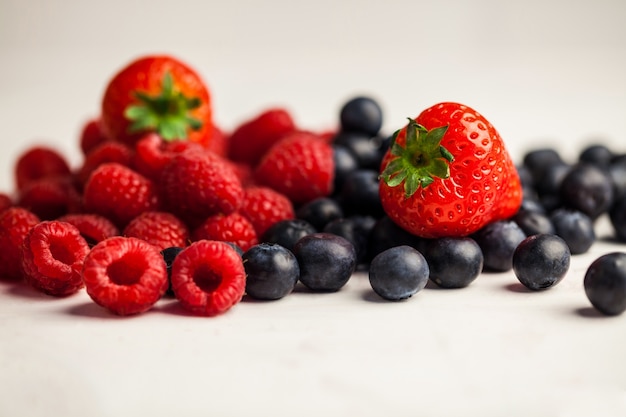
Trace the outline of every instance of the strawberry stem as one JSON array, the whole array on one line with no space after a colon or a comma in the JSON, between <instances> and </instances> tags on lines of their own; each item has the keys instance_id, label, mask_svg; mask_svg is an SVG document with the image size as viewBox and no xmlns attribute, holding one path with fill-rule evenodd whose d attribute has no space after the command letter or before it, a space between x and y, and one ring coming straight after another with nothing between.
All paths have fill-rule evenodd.
<instances>
[{"instance_id":1,"label":"strawberry stem","mask_svg":"<svg viewBox=\"0 0 626 417\"><path fill-rule=\"evenodd\" d=\"M189 130L199 130L202 126L202 122L190 115L191 111L197 108L202 104L200 99L196 97L188 98L176 89L171 75L169 72L164 75L160 92L153 96L140 91L135 91L134 95L139 103L129 106L125 111L125 117L132 122L129 128L130 133L146 131L156 131L164 140L186 139Z\"/></svg>"},{"instance_id":2,"label":"strawberry stem","mask_svg":"<svg viewBox=\"0 0 626 417\"><path fill-rule=\"evenodd\" d=\"M406 128L406 142L403 148L396 140L400 130L396 131L393 136L390 151L394 157L379 176L388 186L393 187L404 184L405 197L409 198L421 187L425 188L434 182L434 178L448 178L450 174L449 163L454 160L453 155L444 147L440 143L447 130L448 126L439 127L429 130L418 124L414 119L408 118L409 122Z\"/></svg>"}]
</instances>

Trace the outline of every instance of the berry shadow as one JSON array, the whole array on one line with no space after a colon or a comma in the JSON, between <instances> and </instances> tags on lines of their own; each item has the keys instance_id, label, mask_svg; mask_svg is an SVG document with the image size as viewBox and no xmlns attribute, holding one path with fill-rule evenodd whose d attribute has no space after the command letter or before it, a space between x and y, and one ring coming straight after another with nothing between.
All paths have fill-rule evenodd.
<instances>
[{"instance_id":1,"label":"berry shadow","mask_svg":"<svg viewBox=\"0 0 626 417\"><path fill-rule=\"evenodd\" d=\"M615 316L609 316L602 313L593 307L589 306L584 307L580 307L573 310L574 314L578 315L578 316L590 319L611 319Z\"/></svg>"},{"instance_id":2,"label":"berry shadow","mask_svg":"<svg viewBox=\"0 0 626 417\"><path fill-rule=\"evenodd\" d=\"M127 318L130 316L122 316L116 315L105 309L94 302L86 302L80 304L69 307L66 312L70 315L95 319L114 319L118 320Z\"/></svg>"},{"instance_id":3,"label":"berry shadow","mask_svg":"<svg viewBox=\"0 0 626 417\"><path fill-rule=\"evenodd\" d=\"M71 295L60 297L48 295L36 289L24 282L17 282L6 290L7 293L13 296L29 299L38 300L57 300L61 298L65 298Z\"/></svg>"},{"instance_id":4,"label":"berry shadow","mask_svg":"<svg viewBox=\"0 0 626 417\"><path fill-rule=\"evenodd\" d=\"M518 282L516 283L510 283L503 286L503 288L507 290L507 291L519 293L531 293L542 292L540 291L535 291L531 290L522 284Z\"/></svg>"}]
</instances>

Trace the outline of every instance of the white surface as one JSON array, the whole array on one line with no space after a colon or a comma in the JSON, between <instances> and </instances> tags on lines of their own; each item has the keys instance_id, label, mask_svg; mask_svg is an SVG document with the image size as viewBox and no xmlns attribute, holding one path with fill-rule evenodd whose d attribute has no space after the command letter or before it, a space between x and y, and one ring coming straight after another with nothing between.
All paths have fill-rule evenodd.
<instances>
[{"instance_id":1,"label":"white surface","mask_svg":"<svg viewBox=\"0 0 626 417\"><path fill-rule=\"evenodd\" d=\"M483 275L467 289L452 292L428 288L403 304L383 303L373 296L364 275L358 273L340 293L319 295L299 291L273 303L242 302L227 314L212 319L188 317L171 301L164 300L151 312L132 318L115 318L94 305L84 293L64 299L53 299L18 286L0 283L0 416L275 416L626 416L626 317L602 318L592 311L582 289L583 273L594 258L609 251L626 249L600 240L586 255L574 257L568 277L557 287L542 293L523 293L512 273ZM626 25L626 3L620 0L580 1L330 1L305 2L271 1L46 1L0 0L0 191L11 191L13 162L30 144L45 143L58 147L75 166L81 162L76 138L84 120L97 114L100 96L109 77L134 57L151 52L169 52L187 61L203 75L212 90L217 123L227 129L272 104L290 107L300 126L322 129L336 125L338 108L348 97L365 92L378 98L385 109L385 129L390 132L426 107L443 100L463 101L488 117L502 135L516 161L531 147L553 145L570 159L593 137L602 137L617 150L626 153ZM602 236L610 233L605 221Z\"/></svg>"}]
</instances>

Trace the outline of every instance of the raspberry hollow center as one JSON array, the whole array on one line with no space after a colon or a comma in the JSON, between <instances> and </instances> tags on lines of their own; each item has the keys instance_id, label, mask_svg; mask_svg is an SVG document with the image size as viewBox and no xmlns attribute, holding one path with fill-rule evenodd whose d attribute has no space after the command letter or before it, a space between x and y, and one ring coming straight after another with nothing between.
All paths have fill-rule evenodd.
<instances>
[{"instance_id":1,"label":"raspberry hollow center","mask_svg":"<svg viewBox=\"0 0 626 417\"><path fill-rule=\"evenodd\" d=\"M195 269L193 276L193 280L197 286L205 292L210 293L214 291L218 288L222 281L222 277L212 268L208 265L201 265Z\"/></svg>"},{"instance_id":2,"label":"raspberry hollow center","mask_svg":"<svg viewBox=\"0 0 626 417\"><path fill-rule=\"evenodd\" d=\"M60 241L52 240L49 245L50 255L51 253L52 258L66 265L71 265L76 261L74 253L67 246L67 245Z\"/></svg>"},{"instance_id":3,"label":"raspberry hollow center","mask_svg":"<svg viewBox=\"0 0 626 417\"><path fill-rule=\"evenodd\" d=\"M112 263L107 267L107 274L112 282L118 285L130 286L138 283L145 270L145 266L141 257L131 254L127 254Z\"/></svg>"}]
</instances>

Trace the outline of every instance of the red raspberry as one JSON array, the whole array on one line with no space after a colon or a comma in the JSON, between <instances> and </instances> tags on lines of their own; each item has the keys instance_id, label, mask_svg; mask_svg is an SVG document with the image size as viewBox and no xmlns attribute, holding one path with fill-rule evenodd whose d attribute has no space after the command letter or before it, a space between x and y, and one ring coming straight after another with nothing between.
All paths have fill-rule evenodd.
<instances>
[{"instance_id":1,"label":"red raspberry","mask_svg":"<svg viewBox=\"0 0 626 417\"><path fill-rule=\"evenodd\" d=\"M171 212L187 223L192 223L194 219L202 219L217 213L229 214L235 211L240 207L243 196L243 189L239 179L229 164L222 158L207 151L200 152L189 151L175 155L162 172L160 184L162 192L163 200Z\"/></svg>"},{"instance_id":2,"label":"red raspberry","mask_svg":"<svg viewBox=\"0 0 626 417\"><path fill-rule=\"evenodd\" d=\"M74 293L83 287L81 274L84 258L89 252L89 246L76 227L68 223L56 221L44 221L31 228L24 240L22 250L22 266L26 282L42 292L54 296L66 296Z\"/></svg>"},{"instance_id":3,"label":"red raspberry","mask_svg":"<svg viewBox=\"0 0 626 417\"><path fill-rule=\"evenodd\" d=\"M76 227L89 245L92 246L107 238L120 235L120 231L111 221L104 217L96 214L76 213L59 217L57 220L69 223Z\"/></svg>"},{"instance_id":4,"label":"red raspberry","mask_svg":"<svg viewBox=\"0 0 626 417\"><path fill-rule=\"evenodd\" d=\"M31 182L39 179L53 177L67 177L71 176L71 170L66 160L57 150L43 146L38 146L29 149L20 156L17 161L15 167L15 174L17 189L21 189Z\"/></svg>"},{"instance_id":5,"label":"red raspberry","mask_svg":"<svg viewBox=\"0 0 626 417\"><path fill-rule=\"evenodd\" d=\"M8 208L13 206L13 202L11 197L9 195L2 193L0 193L0 212L1 212Z\"/></svg>"},{"instance_id":6,"label":"red raspberry","mask_svg":"<svg viewBox=\"0 0 626 417\"><path fill-rule=\"evenodd\" d=\"M291 116L287 110L280 108L274 108L265 111L254 118L246 121L237 127L230 136L229 143L229 155L232 160L249 164L253 166L257 164L266 151L275 143L287 135L295 131L295 124Z\"/></svg>"},{"instance_id":7,"label":"red raspberry","mask_svg":"<svg viewBox=\"0 0 626 417\"><path fill-rule=\"evenodd\" d=\"M225 242L202 240L191 244L178 254L173 262L171 274L172 288L176 297L181 303L184 308L196 314L210 316L214 316L225 312L241 300L245 290L245 272L242 259L235 249Z\"/></svg>"},{"instance_id":8,"label":"red raspberry","mask_svg":"<svg viewBox=\"0 0 626 417\"><path fill-rule=\"evenodd\" d=\"M142 213L131 221L126 227L123 232L124 236L140 238L156 246L161 250L171 247L185 247L189 242L189 232L186 225L174 215L167 212L151 211Z\"/></svg>"},{"instance_id":9,"label":"red raspberry","mask_svg":"<svg viewBox=\"0 0 626 417\"><path fill-rule=\"evenodd\" d=\"M209 217L199 226L192 232L192 241L205 240L212 240L230 242L235 244L245 251L258 243L257 235L253 226L248 219L238 212L235 212L227 215L217 214Z\"/></svg>"},{"instance_id":10,"label":"red raspberry","mask_svg":"<svg viewBox=\"0 0 626 417\"><path fill-rule=\"evenodd\" d=\"M20 261L22 249L22 245L27 234L31 228L40 222L40 219L33 213L21 207L11 207L0 213L0 279L11 280L20 280L23 276L23 272Z\"/></svg>"},{"instance_id":11,"label":"red raspberry","mask_svg":"<svg viewBox=\"0 0 626 417\"><path fill-rule=\"evenodd\" d=\"M145 241L136 238L117 236L105 240L95 245L85 258L82 274L87 293L96 303L119 315L128 315L140 313L148 310L159 300L169 286L165 261L157 248Z\"/></svg>"},{"instance_id":12,"label":"red raspberry","mask_svg":"<svg viewBox=\"0 0 626 417\"><path fill-rule=\"evenodd\" d=\"M262 237L266 230L278 221L296 218L293 206L290 200L282 194L268 187L252 186L244 189L244 196L242 205L240 211L253 225L258 237Z\"/></svg>"},{"instance_id":13,"label":"red raspberry","mask_svg":"<svg viewBox=\"0 0 626 417\"><path fill-rule=\"evenodd\" d=\"M114 162L129 167L131 166L133 158L133 150L128 146L119 142L108 141L99 145L89 153L86 156L81 167L76 175L79 183L83 186L88 180L91 174L96 168L105 163L112 163Z\"/></svg>"},{"instance_id":14,"label":"red raspberry","mask_svg":"<svg viewBox=\"0 0 626 417\"><path fill-rule=\"evenodd\" d=\"M67 178L52 177L35 180L30 182L19 191L17 205L25 208L37 215L41 220L52 220L69 213L80 211L82 204L82 198L72 182Z\"/></svg>"},{"instance_id":15,"label":"red raspberry","mask_svg":"<svg viewBox=\"0 0 626 417\"><path fill-rule=\"evenodd\" d=\"M214 125L213 128L213 133L211 137L212 138L207 148L210 151L222 157L227 158L228 156L229 136L223 131Z\"/></svg>"},{"instance_id":16,"label":"red raspberry","mask_svg":"<svg viewBox=\"0 0 626 417\"><path fill-rule=\"evenodd\" d=\"M164 168L175 155L184 151L191 149L201 150L204 148L198 143L184 140L164 141L157 133L148 133L136 143L133 164L136 171L151 179L158 180L161 173Z\"/></svg>"},{"instance_id":17,"label":"red raspberry","mask_svg":"<svg viewBox=\"0 0 626 417\"><path fill-rule=\"evenodd\" d=\"M100 124L101 123L99 118L94 118L89 120L85 123L81 132L79 141L81 150L84 156L88 154L99 145L109 140L104 133Z\"/></svg>"},{"instance_id":18,"label":"red raspberry","mask_svg":"<svg viewBox=\"0 0 626 417\"><path fill-rule=\"evenodd\" d=\"M329 196L333 190L334 168L333 151L331 145L327 143L312 133L298 132L290 135L274 145L265 155L257 167L255 173L259 184L268 186L285 195L296 205L303 204L316 198Z\"/></svg>"},{"instance_id":19,"label":"red raspberry","mask_svg":"<svg viewBox=\"0 0 626 417\"><path fill-rule=\"evenodd\" d=\"M86 211L104 216L121 228L125 227L133 218L146 211L154 211L159 209L159 200L156 188L153 182L125 166L115 163L105 163L96 169L92 174L84 189L84 205Z\"/></svg>"}]
</instances>

